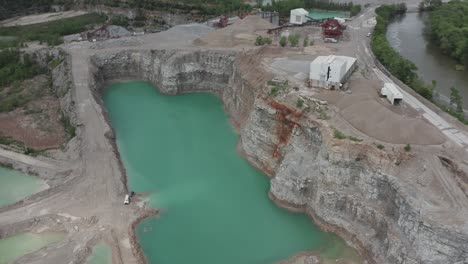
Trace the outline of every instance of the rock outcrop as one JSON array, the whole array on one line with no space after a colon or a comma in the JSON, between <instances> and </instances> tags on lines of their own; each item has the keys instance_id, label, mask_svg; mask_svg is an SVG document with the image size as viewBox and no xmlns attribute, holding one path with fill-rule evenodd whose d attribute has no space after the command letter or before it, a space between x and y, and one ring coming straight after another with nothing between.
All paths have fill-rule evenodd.
<instances>
[{"instance_id":1,"label":"rock outcrop","mask_svg":"<svg viewBox=\"0 0 468 264\"><path fill-rule=\"evenodd\" d=\"M405 170L394 169L403 160L412 158L406 153L386 152L364 142L357 142L335 139L327 122L307 115L297 120L290 120L293 116L288 114L278 119L279 111L269 100L261 97L260 89L271 76L263 72L254 54L237 54L231 51L170 50L135 51L126 50L110 54L99 54L91 57L96 95L111 81L126 79L146 80L152 83L163 93L173 95L186 92L201 91L211 91L223 100L225 107L241 137L239 144L240 150L251 163L272 177L270 193L272 198L282 205L309 213L322 227L340 233L374 263L468 263L468 228L466 222L445 222L431 215L430 206L426 206L425 196L418 192L418 187L404 179ZM277 130L278 122L295 122L289 128L287 140L280 145Z\"/></svg>"}]
</instances>

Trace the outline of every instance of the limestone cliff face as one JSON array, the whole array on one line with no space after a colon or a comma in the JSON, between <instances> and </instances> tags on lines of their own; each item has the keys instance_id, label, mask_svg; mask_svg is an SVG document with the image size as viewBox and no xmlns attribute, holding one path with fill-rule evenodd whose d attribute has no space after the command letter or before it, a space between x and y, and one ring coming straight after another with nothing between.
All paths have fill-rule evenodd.
<instances>
[{"instance_id":1,"label":"limestone cliff face","mask_svg":"<svg viewBox=\"0 0 468 264\"><path fill-rule=\"evenodd\" d=\"M466 227L446 226L430 219L430 215L425 215L420 212L422 198L409 186L390 174L391 168L397 158L366 144L335 139L327 125L318 120L306 120L293 130L288 144L283 147L278 158L272 158L273 148L277 139L274 131L276 110L259 99L242 133L243 148L250 160L260 167L274 168L275 175L272 179L270 192L274 199L286 206L301 210L312 216L316 221L350 240L377 263L468 263L468 237Z\"/></svg>"},{"instance_id":2,"label":"limestone cliff face","mask_svg":"<svg viewBox=\"0 0 468 264\"><path fill-rule=\"evenodd\" d=\"M151 81L162 93L174 95L179 93L197 91L209 91L218 95L223 101L233 123L240 133L240 150L251 163L271 176L271 196L280 203L304 211L313 217L319 224L344 236L376 263L468 263L468 233L466 226L447 226L430 218L428 214L421 212L419 204L423 198L408 185L392 174L395 161L402 158L365 144L334 139L331 130L325 121L309 116L302 118L297 125L292 126L286 142L278 146L277 123L286 121L290 116L278 119L278 110L266 99L261 97L258 89L270 78L266 73L259 74L258 60L254 56L224 51L172 50L155 50L151 51L123 51L112 54L98 54L91 58L96 90L96 94L112 80L137 79Z\"/></svg>"}]
</instances>

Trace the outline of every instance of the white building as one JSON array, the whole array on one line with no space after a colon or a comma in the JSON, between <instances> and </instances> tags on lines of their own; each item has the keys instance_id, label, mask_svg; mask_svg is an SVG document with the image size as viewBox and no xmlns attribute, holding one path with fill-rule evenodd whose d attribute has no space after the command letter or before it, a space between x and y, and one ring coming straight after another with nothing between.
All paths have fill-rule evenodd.
<instances>
[{"instance_id":1,"label":"white building","mask_svg":"<svg viewBox=\"0 0 468 264\"><path fill-rule=\"evenodd\" d=\"M338 89L347 81L356 67L357 66L357 62L356 58L349 57L345 56L340 56L330 55L328 56L318 56L310 65L310 73L309 77L310 81L310 86L315 88Z\"/></svg>"},{"instance_id":2,"label":"white building","mask_svg":"<svg viewBox=\"0 0 468 264\"><path fill-rule=\"evenodd\" d=\"M403 96L395 85L391 83L385 83L383 88L381 90L381 95L387 97L391 104L396 105L400 103L403 99Z\"/></svg>"},{"instance_id":3,"label":"white building","mask_svg":"<svg viewBox=\"0 0 468 264\"><path fill-rule=\"evenodd\" d=\"M299 25L304 23L308 20L306 16L310 15L309 14L309 12L302 8L298 8L290 11L290 23L293 24L299 24Z\"/></svg>"}]
</instances>

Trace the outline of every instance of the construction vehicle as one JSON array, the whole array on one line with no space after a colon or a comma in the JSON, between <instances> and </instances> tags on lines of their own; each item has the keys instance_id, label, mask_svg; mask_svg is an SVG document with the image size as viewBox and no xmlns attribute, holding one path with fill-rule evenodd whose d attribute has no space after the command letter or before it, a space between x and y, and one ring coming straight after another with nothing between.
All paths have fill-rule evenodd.
<instances>
[{"instance_id":1,"label":"construction vehicle","mask_svg":"<svg viewBox=\"0 0 468 264\"><path fill-rule=\"evenodd\" d=\"M225 16L221 16L219 19L219 21L215 22L213 26L217 28L223 28L227 26L229 21L228 19L229 18Z\"/></svg>"}]
</instances>

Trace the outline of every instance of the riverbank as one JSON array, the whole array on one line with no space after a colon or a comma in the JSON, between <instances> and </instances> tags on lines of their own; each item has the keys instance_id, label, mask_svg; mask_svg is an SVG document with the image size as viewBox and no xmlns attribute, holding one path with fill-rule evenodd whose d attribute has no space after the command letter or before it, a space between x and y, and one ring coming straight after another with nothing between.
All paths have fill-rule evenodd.
<instances>
[{"instance_id":1,"label":"riverbank","mask_svg":"<svg viewBox=\"0 0 468 264\"><path fill-rule=\"evenodd\" d=\"M403 3L399 5L384 5L379 7L374 11L378 14L377 22L371 42L371 47L374 54L377 58L389 71L393 75L411 88L419 94L433 103L437 104L434 99L434 89L433 84L430 85L421 80L416 72L417 68L414 63L402 56L391 47L386 37L387 28L391 21L398 15L406 13L406 7ZM457 112L451 107L443 106L439 104L438 106L445 111L458 119L462 123L467 124L463 112Z\"/></svg>"},{"instance_id":2,"label":"riverbank","mask_svg":"<svg viewBox=\"0 0 468 264\"><path fill-rule=\"evenodd\" d=\"M450 102L450 87L454 87L458 88L463 98L465 112L468 106L468 76L465 71L456 71L457 62L442 54L439 49L429 42L424 32L428 15L427 13L420 14L416 13L409 13L396 18L389 24L386 36L391 46L406 58L413 62L417 67L417 74L427 83L431 83L434 79L436 82L434 100L447 104Z\"/></svg>"}]
</instances>

